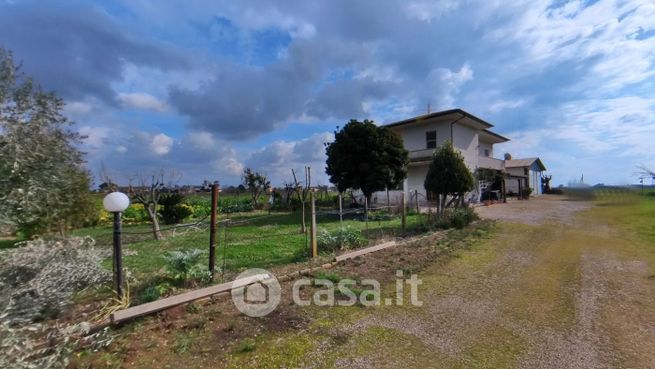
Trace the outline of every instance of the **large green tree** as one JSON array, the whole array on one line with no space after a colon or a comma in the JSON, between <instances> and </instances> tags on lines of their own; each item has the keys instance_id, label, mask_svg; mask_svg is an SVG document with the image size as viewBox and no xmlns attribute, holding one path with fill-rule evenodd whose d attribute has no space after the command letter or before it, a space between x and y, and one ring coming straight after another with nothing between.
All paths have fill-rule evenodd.
<instances>
[{"instance_id":1,"label":"large green tree","mask_svg":"<svg viewBox=\"0 0 655 369\"><path fill-rule=\"evenodd\" d=\"M0 225L30 235L57 230L63 233L70 227L80 225L93 210L89 191L90 183L89 176L83 165L83 155L77 147L84 137L70 130L71 123L62 114L64 102L53 93L44 92L32 79L24 75L14 61L11 52L0 48Z\"/></svg>"},{"instance_id":2,"label":"large green tree","mask_svg":"<svg viewBox=\"0 0 655 369\"><path fill-rule=\"evenodd\" d=\"M439 149L434 155L424 182L424 187L426 191L431 192L437 196L438 202L438 211L441 215L446 207L446 201L448 196L455 198L462 199L465 193L473 189L474 185L474 179L472 174L466 165L461 154L454 149L452 143L448 141L443 145Z\"/></svg>"},{"instance_id":3,"label":"large green tree","mask_svg":"<svg viewBox=\"0 0 655 369\"><path fill-rule=\"evenodd\" d=\"M399 135L385 127L380 127L368 120L361 122L352 120L341 129L335 132L335 141L326 145L327 163L326 172L329 176L331 183L335 184L340 192L350 189L360 189L370 202L371 195L375 192L398 186L407 177L408 153L404 147L402 139Z\"/></svg>"}]
</instances>

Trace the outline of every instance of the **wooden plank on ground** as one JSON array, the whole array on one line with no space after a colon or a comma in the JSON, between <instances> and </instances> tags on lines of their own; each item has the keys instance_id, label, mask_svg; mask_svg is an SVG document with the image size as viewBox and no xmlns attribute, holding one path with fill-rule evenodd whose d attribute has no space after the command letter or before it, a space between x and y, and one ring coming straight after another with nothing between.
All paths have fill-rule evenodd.
<instances>
[{"instance_id":1,"label":"wooden plank on ground","mask_svg":"<svg viewBox=\"0 0 655 369\"><path fill-rule=\"evenodd\" d=\"M334 260L338 262L345 260L353 258L373 252L392 247L397 245L397 241L389 241L384 243L355 251L337 256Z\"/></svg>"},{"instance_id":2,"label":"wooden plank on ground","mask_svg":"<svg viewBox=\"0 0 655 369\"><path fill-rule=\"evenodd\" d=\"M244 287L259 281L264 281L272 277L270 274L258 274L253 276L247 277L197 290L192 291L132 307L114 312L110 317L111 323L118 323L141 316L149 314L187 303L214 295L219 293L231 291L234 288Z\"/></svg>"}]
</instances>

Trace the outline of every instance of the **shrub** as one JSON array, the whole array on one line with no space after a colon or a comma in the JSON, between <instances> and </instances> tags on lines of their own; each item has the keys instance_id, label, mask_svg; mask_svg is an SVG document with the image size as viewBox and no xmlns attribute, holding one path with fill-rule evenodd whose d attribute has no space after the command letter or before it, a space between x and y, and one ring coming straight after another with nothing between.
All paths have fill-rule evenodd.
<instances>
[{"instance_id":1,"label":"shrub","mask_svg":"<svg viewBox=\"0 0 655 369\"><path fill-rule=\"evenodd\" d=\"M532 188L528 187L526 187L521 189L521 197L524 199L528 199L530 196L532 192Z\"/></svg>"},{"instance_id":2,"label":"shrub","mask_svg":"<svg viewBox=\"0 0 655 369\"><path fill-rule=\"evenodd\" d=\"M23 242L18 248L0 252L0 314L5 322L12 325L27 323L43 318L44 314L59 311L69 303L74 293L87 287L111 281L111 274L101 266L102 259L110 255L94 248L95 243L93 239L76 237L67 239L46 241L41 239Z\"/></svg>"},{"instance_id":3,"label":"shrub","mask_svg":"<svg viewBox=\"0 0 655 369\"><path fill-rule=\"evenodd\" d=\"M449 209L445 210L443 216L436 218L433 224L435 228L443 229L454 228L460 229L465 227L471 223L479 218L473 209L469 207L459 208Z\"/></svg>"},{"instance_id":4,"label":"shrub","mask_svg":"<svg viewBox=\"0 0 655 369\"><path fill-rule=\"evenodd\" d=\"M469 207L462 208L455 208L450 217L450 222L452 226L459 229L463 228L479 218L473 209Z\"/></svg>"},{"instance_id":5,"label":"shrub","mask_svg":"<svg viewBox=\"0 0 655 369\"><path fill-rule=\"evenodd\" d=\"M183 194L173 193L171 194L166 194L160 198L159 204L163 207L160 208L159 213L163 220L164 224L170 225L179 223L193 214L193 208L189 205L183 203L185 198Z\"/></svg>"},{"instance_id":6,"label":"shrub","mask_svg":"<svg viewBox=\"0 0 655 369\"><path fill-rule=\"evenodd\" d=\"M323 251L332 252L338 250L356 247L364 244L368 241L363 235L361 231L352 227L346 226L330 231L322 229L317 238L318 247Z\"/></svg>"}]
</instances>

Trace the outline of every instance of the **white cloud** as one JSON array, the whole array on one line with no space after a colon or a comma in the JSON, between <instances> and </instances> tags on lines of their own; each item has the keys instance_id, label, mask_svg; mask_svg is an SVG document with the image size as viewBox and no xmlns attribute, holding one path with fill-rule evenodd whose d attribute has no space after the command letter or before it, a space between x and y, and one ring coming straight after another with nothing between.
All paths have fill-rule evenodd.
<instances>
[{"instance_id":1,"label":"white cloud","mask_svg":"<svg viewBox=\"0 0 655 369\"><path fill-rule=\"evenodd\" d=\"M162 133L160 133L153 136L150 143L149 147L152 152L157 155L165 155L169 153L174 142L172 138Z\"/></svg>"},{"instance_id":2,"label":"white cloud","mask_svg":"<svg viewBox=\"0 0 655 369\"><path fill-rule=\"evenodd\" d=\"M145 93L119 93L118 96L119 101L123 104L124 107L133 108L143 110L149 110L159 112L164 112L168 110L168 107L166 103L149 94Z\"/></svg>"},{"instance_id":3,"label":"white cloud","mask_svg":"<svg viewBox=\"0 0 655 369\"><path fill-rule=\"evenodd\" d=\"M81 135L86 136L84 143L88 148L97 149L101 148L105 145L105 141L108 136L109 132L109 127L100 127L82 126L78 131Z\"/></svg>"},{"instance_id":4,"label":"white cloud","mask_svg":"<svg viewBox=\"0 0 655 369\"><path fill-rule=\"evenodd\" d=\"M315 184L328 184L328 180L324 170L326 158L324 143L333 141L334 137L332 133L326 132L313 135L307 138L296 141L276 141L253 153L246 161L246 165L254 170L259 171L268 175L274 185L280 185L291 180L291 169L299 170L306 166L310 166L312 171L312 182Z\"/></svg>"},{"instance_id":5,"label":"white cloud","mask_svg":"<svg viewBox=\"0 0 655 369\"><path fill-rule=\"evenodd\" d=\"M525 99L517 99L515 100L499 100L492 103L489 107L489 112L496 113L508 109L515 109L524 105L525 103Z\"/></svg>"},{"instance_id":6,"label":"white cloud","mask_svg":"<svg viewBox=\"0 0 655 369\"><path fill-rule=\"evenodd\" d=\"M437 92L436 101L432 102L434 107L446 109L454 106L456 97L463 85L473 79L473 71L469 63L465 62L458 71L453 71L447 68L437 68L432 70L426 78L426 88L430 96Z\"/></svg>"},{"instance_id":7,"label":"white cloud","mask_svg":"<svg viewBox=\"0 0 655 369\"><path fill-rule=\"evenodd\" d=\"M429 23L440 18L444 15L454 10L459 6L460 2L447 0L442 0L438 1L415 1L407 3L404 9L407 16L411 19L417 19Z\"/></svg>"}]
</instances>

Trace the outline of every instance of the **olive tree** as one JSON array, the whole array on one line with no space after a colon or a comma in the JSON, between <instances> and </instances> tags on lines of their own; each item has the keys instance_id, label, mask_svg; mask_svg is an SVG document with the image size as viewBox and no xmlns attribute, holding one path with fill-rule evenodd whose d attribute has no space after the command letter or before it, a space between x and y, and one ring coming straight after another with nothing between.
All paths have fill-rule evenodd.
<instances>
[{"instance_id":1,"label":"olive tree","mask_svg":"<svg viewBox=\"0 0 655 369\"><path fill-rule=\"evenodd\" d=\"M37 83L21 72L14 62L11 52L0 48L0 226L21 232L27 236L53 231L64 233L71 227L78 226L93 216L95 211L90 194L90 181L88 172L84 168L83 154L78 148L84 137L70 129L72 124L63 114L64 101L51 92L44 92Z\"/></svg>"}]
</instances>

